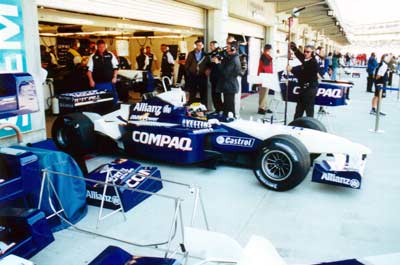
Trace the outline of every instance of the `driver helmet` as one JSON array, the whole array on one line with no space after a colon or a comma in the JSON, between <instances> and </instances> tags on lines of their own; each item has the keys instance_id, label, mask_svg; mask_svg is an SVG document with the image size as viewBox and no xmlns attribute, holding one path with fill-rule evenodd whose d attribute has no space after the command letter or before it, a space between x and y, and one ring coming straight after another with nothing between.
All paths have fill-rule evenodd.
<instances>
[{"instance_id":1,"label":"driver helmet","mask_svg":"<svg viewBox=\"0 0 400 265\"><path fill-rule=\"evenodd\" d=\"M190 104L188 107L188 114L190 117L199 118L205 118L205 113L207 110L206 106L198 102L197 102Z\"/></svg>"}]
</instances>

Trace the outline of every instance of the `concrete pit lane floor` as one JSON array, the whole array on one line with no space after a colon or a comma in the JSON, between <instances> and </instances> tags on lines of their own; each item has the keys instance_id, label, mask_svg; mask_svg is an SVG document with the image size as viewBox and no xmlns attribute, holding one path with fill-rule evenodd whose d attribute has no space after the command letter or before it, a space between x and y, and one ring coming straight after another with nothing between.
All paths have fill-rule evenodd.
<instances>
[{"instance_id":1,"label":"concrete pit lane floor","mask_svg":"<svg viewBox=\"0 0 400 265\"><path fill-rule=\"evenodd\" d=\"M161 163L137 160L142 164L158 166L164 178L200 185L210 225L213 230L227 234L236 239L244 246L252 234L263 236L271 241L288 264L313 264L319 262L378 255L400 252L400 180L398 168L400 164L400 103L397 99L397 92L388 92L381 109L388 115L381 118L380 127L385 133L373 133L368 130L374 128L375 116L369 114L372 94L366 92L366 80L365 69L358 69L362 77L357 79L346 78L355 82L355 86L351 90L351 105L326 109L330 114L321 119L333 133L368 146L374 152L368 157L361 190L356 190L314 183L311 182L311 174L295 189L285 192L275 192L265 189L259 184L251 170L223 165L214 170L197 167L180 167ZM126 213L128 219L125 223L119 213L101 222L97 231L129 240L144 243L160 242L166 239L173 212L173 202L155 197L151 197L135 208ZM138 247L82 233L68 229L56 233L54 242L31 259L39 265L66 264L86 264L90 261L109 245L119 246L133 254L163 256L159 250ZM180 196L187 198L183 205L184 219L187 226L190 218L192 203L186 189L165 183L162 193ZM257 109L258 95L254 94L242 100L242 118L262 118L256 114ZM87 216L77 225L95 230L98 208L90 206ZM91 170L101 163L111 161L111 157L97 157L88 162ZM400 264L400 255L394 255L387 258L383 264ZM295 104L289 103L289 122L293 116ZM196 219L195 227L204 227L200 217ZM277 107L277 112L283 112L283 102ZM196 260L190 260L188 264L194 264ZM397 75L393 83L398 84ZM177 247L177 239L172 244Z\"/></svg>"}]
</instances>

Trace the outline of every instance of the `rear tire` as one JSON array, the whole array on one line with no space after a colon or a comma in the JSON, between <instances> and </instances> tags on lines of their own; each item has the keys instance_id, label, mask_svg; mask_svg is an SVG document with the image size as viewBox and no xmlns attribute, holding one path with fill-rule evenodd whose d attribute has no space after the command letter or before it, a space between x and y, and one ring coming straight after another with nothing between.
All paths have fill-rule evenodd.
<instances>
[{"instance_id":1,"label":"rear tire","mask_svg":"<svg viewBox=\"0 0 400 265\"><path fill-rule=\"evenodd\" d=\"M52 127L52 136L53 140L58 148L63 151L74 156L81 156L90 153L94 152L96 149L96 138L94 132L94 124L88 117L81 113L71 113L58 117L55 121Z\"/></svg>"},{"instance_id":2,"label":"rear tire","mask_svg":"<svg viewBox=\"0 0 400 265\"><path fill-rule=\"evenodd\" d=\"M289 135L277 135L264 141L259 150L254 171L255 174L260 183L269 189L277 191L284 191L292 189L302 182L307 175L310 168L310 159L309 154L305 146L297 139Z\"/></svg>"},{"instance_id":3,"label":"rear tire","mask_svg":"<svg viewBox=\"0 0 400 265\"><path fill-rule=\"evenodd\" d=\"M314 118L310 117L301 117L289 123L288 126L292 126L304 128L311 129L323 132L327 132L327 130L324 124L318 120Z\"/></svg>"},{"instance_id":4,"label":"rear tire","mask_svg":"<svg viewBox=\"0 0 400 265\"><path fill-rule=\"evenodd\" d=\"M323 132L328 132L327 129L323 123L316 119L311 117L302 117L295 120L288 124L288 126L293 126L302 128L311 129ZM312 164L314 160L318 158L321 154L316 153L312 153L310 154L311 164Z\"/></svg>"}]
</instances>

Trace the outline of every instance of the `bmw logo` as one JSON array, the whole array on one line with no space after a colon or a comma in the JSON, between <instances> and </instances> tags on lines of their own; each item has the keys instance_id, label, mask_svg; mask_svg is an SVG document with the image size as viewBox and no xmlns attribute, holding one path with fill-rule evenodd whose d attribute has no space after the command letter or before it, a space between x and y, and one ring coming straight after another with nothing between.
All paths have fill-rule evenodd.
<instances>
[{"instance_id":1,"label":"bmw logo","mask_svg":"<svg viewBox=\"0 0 400 265\"><path fill-rule=\"evenodd\" d=\"M221 145L224 144L225 141L223 136L219 136L216 138L216 142Z\"/></svg>"},{"instance_id":2,"label":"bmw logo","mask_svg":"<svg viewBox=\"0 0 400 265\"><path fill-rule=\"evenodd\" d=\"M353 188L359 188L360 186L360 181L356 179L352 179L350 182L350 186Z\"/></svg>"}]
</instances>

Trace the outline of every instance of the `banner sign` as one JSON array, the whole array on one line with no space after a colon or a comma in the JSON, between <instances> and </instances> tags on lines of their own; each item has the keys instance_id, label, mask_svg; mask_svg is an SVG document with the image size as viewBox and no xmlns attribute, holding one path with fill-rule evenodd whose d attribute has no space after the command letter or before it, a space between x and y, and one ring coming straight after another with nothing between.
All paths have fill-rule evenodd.
<instances>
[{"instance_id":1,"label":"banner sign","mask_svg":"<svg viewBox=\"0 0 400 265\"><path fill-rule=\"evenodd\" d=\"M335 81L325 80L320 81L316 92L315 105L326 106L339 106L346 105L346 94L353 85L351 82ZM297 102L302 89L298 84L298 79L291 75L288 78L285 73L282 71L278 73L281 92L284 102L286 98L286 91L288 90L288 102ZM289 90L287 87L287 81L289 85Z\"/></svg>"},{"instance_id":2,"label":"banner sign","mask_svg":"<svg viewBox=\"0 0 400 265\"><path fill-rule=\"evenodd\" d=\"M0 73L19 73L27 71L24 32L22 8L22 0L2 0L0 4ZM26 114L10 118L0 120L0 123L12 123L18 126L23 133L32 129L31 117L30 114ZM3 96L5 106L2 106L8 111L15 108L15 97L9 95L9 91L0 87L0 100ZM11 130L2 130L0 133L0 137L9 136L15 133Z\"/></svg>"}]
</instances>

